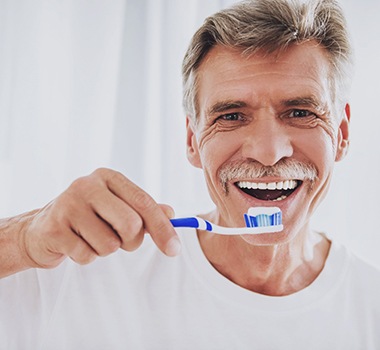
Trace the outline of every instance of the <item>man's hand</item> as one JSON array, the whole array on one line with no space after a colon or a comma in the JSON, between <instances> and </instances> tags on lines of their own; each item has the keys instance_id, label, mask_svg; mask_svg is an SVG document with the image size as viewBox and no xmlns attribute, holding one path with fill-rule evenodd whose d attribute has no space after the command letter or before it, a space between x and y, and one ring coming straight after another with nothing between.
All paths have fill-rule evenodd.
<instances>
[{"instance_id":1,"label":"man's hand","mask_svg":"<svg viewBox=\"0 0 380 350\"><path fill-rule=\"evenodd\" d=\"M43 208L32 212L20 217L17 221L22 224L17 226L21 230L12 233L19 235L18 242L20 254L25 262L29 260L28 264L36 267L51 268L56 266L68 256L79 264L88 264L98 256L106 256L120 248L129 251L133 251L141 245L145 233L149 233L160 250L170 257L179 254L180 244L178 237L169 220L173 215L173 209L166 205L158 204L145 192L121 174L115 171L107 169L99 169L90 175L80 178L73 182L69 188L58 197ZM8 223L7 228L12 231L12 225Z\"/></svg>"}]
</instances>

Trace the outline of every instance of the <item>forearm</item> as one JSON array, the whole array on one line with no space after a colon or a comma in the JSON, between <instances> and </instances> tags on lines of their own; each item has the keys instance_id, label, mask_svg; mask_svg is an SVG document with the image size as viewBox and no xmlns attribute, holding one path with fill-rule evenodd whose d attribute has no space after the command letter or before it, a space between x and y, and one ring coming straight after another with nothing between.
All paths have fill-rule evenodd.
<instances>
[{"instance_id":1,"label":"forearm","mask_svg":"<svg viewBox=\"0 0 380 350\"><path fill-rule=\"evenodd\" d=\"M37 266L29 257L26 251L23 237L35 211L25 213L17 216L0 220L0 278Z\"/></svg>"}]
</instances>

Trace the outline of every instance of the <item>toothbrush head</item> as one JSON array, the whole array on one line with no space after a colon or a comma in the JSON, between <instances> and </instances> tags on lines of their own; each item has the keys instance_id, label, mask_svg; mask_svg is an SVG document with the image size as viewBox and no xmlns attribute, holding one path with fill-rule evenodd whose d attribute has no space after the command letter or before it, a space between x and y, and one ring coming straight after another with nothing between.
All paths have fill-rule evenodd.
<instances>
[{"instance_id":1,"label":"toothbrush head","mask_svg":"<svg viewBox=\"0 0 380 350\"><path fill-rule=\"evenodd\" d=\"M275 226L282 225L282 214L281 210L277 207L250 207L248 211L244 216L246 227L250 228L255 227L260 227Z\"/></svg>"}]
</instances>

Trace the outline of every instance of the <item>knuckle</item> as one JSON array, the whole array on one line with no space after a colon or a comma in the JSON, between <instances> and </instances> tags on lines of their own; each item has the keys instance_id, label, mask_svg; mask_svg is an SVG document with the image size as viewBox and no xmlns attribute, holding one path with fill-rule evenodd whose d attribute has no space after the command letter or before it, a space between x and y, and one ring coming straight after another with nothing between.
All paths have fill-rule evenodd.
<instances>
[{"instance_id":1,"label":"knuckle","mask_svg":"<svg viewBox=\"0 0 380 350\"><path fill-rule=\"evenodd\" d=\"M96 259L97 255L95 254L86 254L88 255L83 255L76 258L72 258L72 260L73 260L80 265L86 265L91 263Z\"/></svg>"},{"instance_id":2,"label":"knuckle","mask_svg":"<svg viewBox=\"0 0 380 350\"><path fill-rule=\"evenodd\" d=\"M83 189L87 189L89 185L91 182L89 176L84 176L78 178L72 182L69 188L69 190L73 190L74 194L75 193L78 191L82 191Z\"/></svg>"},{"instance_id":3,"label":"knuckle","mask_svg":"<svg viewBox=\"0 0 380 350\"><path fill-rule=\"evenodd\" d=\"M123 232L127 235L135 235L141 231L142 231L143 225L143 221L140 216L136 215L131 215L128 219L128 216L125 220L125 225L124 223L122 230L122 234Z\"/></svg>"},{"instance_id":4,"label":"knuckle","mask_svg":"<svg viewBox=\"0 0 380 350\"><path fill-rule=\"evenodd\" d=\"M133 219L127 220L123 226L123 228L118 231L120 237L122 241L121 244L121 248L128 251L132 251L137 249L142 243L144 237L143 222L140 216L134 214Z\"/></svg>"},{"instance_id":5,"label":"knuckle","mask_svg":"<svg viewBox=\"0 0 380 350\"><path fill-rule=\"evenodd\" d=\"M114 177L118 174L122 177L122 174L116 171L106 168L99 168L95 170L89 175L80 177L73 181L69 188L80 190L91 188L95 185L101 184L105 184L107 181L107 179Z\"/></svg>"},{"instance_id":6,"label":"knuckle","mask_svg":"<svg viewBox=\"0 0 380 350\"><path fill-rule=\"evenodd\" d=\"M107 169L109 175L112 179L116 179L118 181L124 182L128 180L121 172L114 170L109 170Z\"/></svg>"},{"instance_id":7,"label":"knuckle","mask_svg":"<svg viewBox=\"0 0 380 350\"><path fill-rule=\"evenodd\" d=\"M121 247L123 250L131 252L137 250L141 245L143 241L144 236L141 234L139 234L132 239L128 241L123 241Z\"/></svg>"},{"instance_id":8,"label":"knuckle","mask_svg":"<svg viewBox=\"0 0 380 350\"><path fill-rule=\"evenodd\" d=\"M121 242L118 238L114 237L111 237L111 238L105 241L102 245L98 252L98 255L102 257L108 256L118 250L121 246Z\"/></svg>"},{"instance_id":9,"label":"knuckle","mask_svg":"<svg viewBox=\"0 0 380 350\"><path fill-rule=\"evenodd\" d=\"M54 206L60 210L70 210L70 208L76 207L85 200L93 193L96 188L96 186L91 178L87 176L78 178L72 182L68 189L61 194L57 199Z\"/></svg>"},{"instance_id":10,"label":"knuckle","mask_svg":"<svg viewBox=\"0 0 380 350\"><path fill-rule=\"evenodd\" d=\"M101 171L99 173L102 178L106 180L106 182L115 184L122 187L126 186L129 182L129 181L121 172L114 170L102 168L97 170Z\"/></svg>"},{"instance_id":11,"label":"knuckle","mask_svg":"<svg viewBox=\"0 0 380 350\"><path fill-rule=\"evenodd\" d=\"M104 170L102 168L101 170L97 169L95 172L87 176L80 177L73 181L67 190L59 197L60 201L69 206L76 207L80 203L87 202L85 203L91 204L97 198L102 195L102 194L107 187L106 178L103 174Z\"/></svg>"},{"instance_id":12,"label":"knuckle","mask_svg":"<svg viewBox=\"0 0 380 350\"><path fill-rule=\"evenodd\" d=\"M165 215L166 217L170 218L174 217L175 213L173 208L170 206L166 204L158 204L158 205Z\"/></svg>"},{"instance_id":13,"label":"knuckle","mask_svg":"<svg viewBox=\"0 0 380 350\"><path fill-rule=\"evenodd\" d=\"M109 176L110 174L116 172L112 170L104 167L101 167L97 169L90 175L99 178L104 178Z\"/></svg>"},{"instance_id":14,"label":"knuckle","mask_svg":"<svg viewBox=\"0 0 380 350\"><path fill-rule=\"evenodd\" d=\"M137 191L134 196L133 201L135 205L138 210L145 211L153 209L156 205L156 204L149 194L143 191Z\"/></svg>"},{"instance_id":15,"label":"knuckle","mask_svg":"<svg viewBox=\"0 0 380 350\"><path fill-rule=\"evenodd\" d=\"M90 263L95 260L97 256L96 252L80 243L78 243L74 248L71 255L70 256L72 260L81 265L85 265Z\"/></svg>"},{"instance_id":16,"label":"knuckle","mask_svg":"<svg viewBox=\"0 0 380 350\"><path fill-rule=\"evenodd\" d=\"M130 241L134 239L138 235L144 233L144 223L142 218L137 212L128 209L122 212L124 213L112 222L111 227L117 238L122 241Z\"/></svg>"}]
</instances>

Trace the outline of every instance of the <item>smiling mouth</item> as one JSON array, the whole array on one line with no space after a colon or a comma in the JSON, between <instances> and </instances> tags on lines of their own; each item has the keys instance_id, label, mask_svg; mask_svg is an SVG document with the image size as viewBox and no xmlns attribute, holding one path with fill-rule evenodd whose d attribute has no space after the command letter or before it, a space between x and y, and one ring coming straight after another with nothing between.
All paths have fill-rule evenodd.
<instances>
[{"instance_id":1,"label":"smiling mouth","mask_svg":"<svg viewBox=\"0 0 380 350\"><path fill-rule=\"evenodd\" d=\"M286 181L270 182L271 183L261 182L241 181L234 183L238 188L245 193L257 199L267 201L281 201L285 199L293 193L302 183L302 181L296 180L284 180Z\"/></svg>"}]
</instances>

